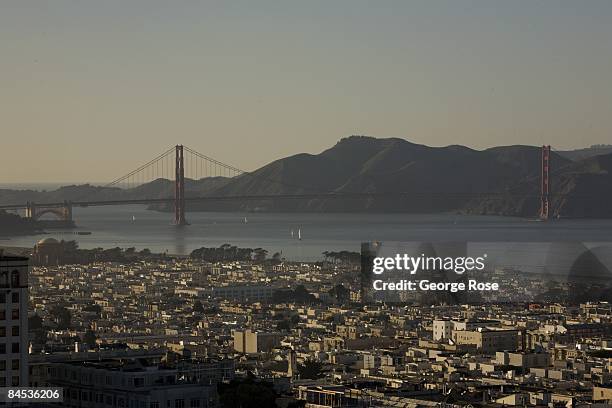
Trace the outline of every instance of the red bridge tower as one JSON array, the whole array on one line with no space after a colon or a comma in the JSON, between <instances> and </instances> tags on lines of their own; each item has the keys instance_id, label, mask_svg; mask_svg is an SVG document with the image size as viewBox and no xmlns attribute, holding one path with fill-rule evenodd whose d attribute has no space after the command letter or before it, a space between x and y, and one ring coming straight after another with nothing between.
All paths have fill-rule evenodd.
<instances>
[{"instance_id":1,"label":"red bridge tower","mask_svg":"<svg viewBox=\"0 0 612 408\"><path fill-rule=\"evenodd\" d=\"M550 166L550 145L542 145L541 172L541 189L540 198L541 202L540 211L540 218L544 220L549 220L549 212L550 208L549 204L550 184L549 174Z\"/></svg>"},{"instance_id":2,"label":"red bridge tower","mask_svg":"<svg viewBox=\"0 0 612 408\"><path fill-rule=\"evenodd\" d=\"M184 184L184 166L183 145L176 145L175 168L175 224L180 226L188 224L185 217L185 207Z\"/></svg>"}]
</instances>

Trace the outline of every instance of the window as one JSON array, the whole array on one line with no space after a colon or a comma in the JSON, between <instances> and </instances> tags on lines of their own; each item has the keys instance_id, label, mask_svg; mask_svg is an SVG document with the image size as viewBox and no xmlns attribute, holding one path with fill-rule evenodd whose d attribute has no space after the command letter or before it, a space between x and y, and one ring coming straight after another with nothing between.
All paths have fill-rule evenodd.
<instances>
[{"instance_id":1,"label":"window","mask_svg":"<svg viewBox=\"0 0 612 408\"><path fill-rule=\"evenodd\" d=\"M4 327L0 327L0 337L5 337L6 335L6 327L2 326Z\"/></svg>"},{"instance_id":2,"label":"window","mask_svg":"<svg viewBox=\"0 0 612 408\"><path fill-rule=\"evenodd\" d=\"M14 336L19 336L20 332L20 330L19 326L12 326L11 331L11 335Z\"/></svg>"},{"instance_id":3,"label":"window","mask_svg":"<svg viewBox=\"0 0 612 408\"><path fill-rule=\"evenodd\" d=\"M6 354L6 344L4 343L0 343L0 354Z\"/></svg>"},{"instance_id":4,"label":"window","mask_svg":"<svg viewBox=\"0 0 612 408\"><path fill-rule=\"evenodd\" d=\"M20 366L20 360L18 359L13 359L11 362L11 369L14 370L19 370Z\"/></svg>"},{"instance_id":5,"label":"window","mask_svg":"<svg viewBox=\"0 0 612 408\"><path fill-rule=\"evenodd\" d=\"M200 400L196 399L192 399L190 403L190 408L199 408L201 407L201 403Z\"/></svg>"},{"instance_id":6,"label":"window","mask_svg":"<svg viewBox=\"0 0 612 408\"><path fill-rule=\"evenodd\" d=\"M11 349L12 353L19 353L20 349L20 344L18 343L12 343L12 345Z\"/></svg>"},{"instance_id":7,"label":"window","mask_svg":"<svg viewBox=\"0 0 612 408\"><path fill-rule=\"evenodd\" d=\"M11 315L12 320L19 320L19 309L13 309Z\"/></svg>"},{"instance_id":8,"label":"window","mask_svg":"<svg viewBox=\"0 0 612 408\"><path fill-rule=\"evenodd\" d=\"M159 402L151 402L150 404L150 408L160 408L160 406Z\"/></svg>"},{"instance_id":9,"label":"window","mask_svg":"<svg viewBox=\"0 0 612 408\"><path fill-rule=\"evenodd\" d=\"M0 310L0 320L6 320L6 311L4 310Z\"/></svg>"},{"instance_id":10,"label":"window","mask_svg":"<svg viewBox=\"0 0 612 408\"><path fill-rule=\"evenodd\" d=\"M1 294L0 292L0 303L5 303L6 301L6 293L2 292Z\"/></svg>"},{"instance_id":11,"label":"window","mask_svg":"<svg viewBox=\"0 0 612 408\"><path fill-rule=\"evenodd\" d=\"M185 403L184 399L176 399L175 401L174 408L185 408Z\"/></svg>"},{"instance_id":12,"label":"window","mask_svg":"<svg viewBox=\"0 0 612 408\"><path fill-rule=\"evenodd\" d=\"M19 292L13 292L11 295L12 299L12 303L19 303Z\"/></svg>"},{"instance_id":13,"label":"window","mask_svg":"<svg viewBox=\"0 0 612 408\"><path fill-rule=\"evenodd\" d=\"M17 270L13 270L11 273L11 286L14 287L20 287L20 280L19 271Z\"/></svg>"},{"instance_id":14,"label":"window","mask_svg":"<svg viewBox=\"0 0 612 408\"><path fill-rule=\"evenodd\" d=\"M8 272L9 271L0 271L0 287L4 288L8 288L9 287Z\"/></svg>"},{"instance_id":15,"label":"window","mask_svg":"<svg viewBox=\"0 0 612 408\"><path fill-rule=\"evenodd\" d=\"M5 371L6 369L6 360L0 360L0 371Z\"/></svg>"},{"instance_id":16,"label":"window","mask_svg":"<svg viewBox=\"0 0 612 408\"><path fill-rule=\"evenodd\" d=\"M4 377L0 377L0 387L5 387L6 385L6 378Z\"/></svg>"},{"instance_id":17,"label":"window","mask_svg":"<svg viewBox=\"0 0 612 408\"><path fill-rule=\"evenodd\" d=\"M11 382L11 386L19 386L19 376L12 376Z\"/></svg>"}]
</instances>

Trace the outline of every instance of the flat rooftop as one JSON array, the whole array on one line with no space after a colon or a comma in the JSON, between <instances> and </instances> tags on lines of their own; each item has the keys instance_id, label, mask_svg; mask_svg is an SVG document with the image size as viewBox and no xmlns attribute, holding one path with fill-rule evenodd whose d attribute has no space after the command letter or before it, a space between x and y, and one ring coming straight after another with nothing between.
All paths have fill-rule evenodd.
<instances>
[{"instance_id":1,"label":"flat rooftop","mask_svg":"<svg viewBox=\"0 0 612 408\"><path fill-rule=\"evenodd\" d=\"M29 259L28 257L13 255L0 255L0 262L7 261L28 261Z\"/></svg>"}]
</instances>

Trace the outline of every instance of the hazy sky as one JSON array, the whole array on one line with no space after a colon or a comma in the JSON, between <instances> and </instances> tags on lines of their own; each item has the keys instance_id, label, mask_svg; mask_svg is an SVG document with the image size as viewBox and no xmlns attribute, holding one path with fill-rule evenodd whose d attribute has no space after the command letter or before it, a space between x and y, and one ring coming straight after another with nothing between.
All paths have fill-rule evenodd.
<instances>
[{"instance_id":1,"label":"hazy sky","mask_svg":"<svg viewBox=\"0 0 612 408\"><path fill-rule=\"evenodd\" d=\"M327 0L230 1L82 0L1 0L0 9L0 182L43 181L106 181L125 173L177 143L249 171L274 159L300 152L318 153L348 134L393 136L431 145L464 144L478 149L501 144L551 144L559 150L612 141L612 1L458 0L391 1Z\"/></svg>"}]
</instances>

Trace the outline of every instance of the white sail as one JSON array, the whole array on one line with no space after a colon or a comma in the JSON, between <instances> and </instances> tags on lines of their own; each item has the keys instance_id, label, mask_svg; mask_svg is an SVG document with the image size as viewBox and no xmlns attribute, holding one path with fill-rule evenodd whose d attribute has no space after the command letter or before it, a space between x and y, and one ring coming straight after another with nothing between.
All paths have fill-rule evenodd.
<instances>
[{"instance_id":1,"label":"white sail","mask_svg":"<svg viewBox=\"0 0 612 408\"><path fill-rule=\"evenodd\" d=\"M298 239L300 240L302 239L301 234L301 229L298 229Z\"/></svg>"}]
</instances>

